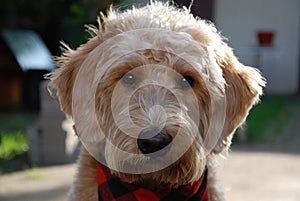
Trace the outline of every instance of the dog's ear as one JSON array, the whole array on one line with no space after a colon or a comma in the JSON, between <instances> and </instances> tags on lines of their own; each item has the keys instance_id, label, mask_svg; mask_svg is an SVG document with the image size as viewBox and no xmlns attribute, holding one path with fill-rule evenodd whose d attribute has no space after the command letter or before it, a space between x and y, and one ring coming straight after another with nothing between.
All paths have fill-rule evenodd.
<instances>
[{"instance_id":1,"label":"dog's ear","mask_svg":"<svg viewBox=\"0 0 300 201\"><path fill-rule=\"evenodd\" d=\"M86 43L82 45L75 51L69 48L67 45L63 44L64 53L59 57L55 58L57 63L60 68L49 74L48 77L51 81L49 85L50 91L55 91L57 96L58 96L61 108L66 114L72 116L72 93L75 80L78 72L83 63L91 51L95 49L101 42L99 37L95 36Z\"/></svg>"},{"instance_id":2,"label":"dog's ear","mask_svg":"<svg viewBox=\"0 0 300 201\"><path fill-rule=\"evenodd\" d=\"M222 46L215 50L217 64L221 67L223 72L223 76L226 82L225 90L226 94L226 116L223 131L213 151L216 153L222 152L224 150L228 149L231 143L232 136L235 131L245 120L252 106L259 101L259 98L262 94L262 88L265 84L264 78L261 75L258 70L254 68L245 66L238 61L231 48L229 48L226 44L222 44Z\"/></svg>"}]
</instances>

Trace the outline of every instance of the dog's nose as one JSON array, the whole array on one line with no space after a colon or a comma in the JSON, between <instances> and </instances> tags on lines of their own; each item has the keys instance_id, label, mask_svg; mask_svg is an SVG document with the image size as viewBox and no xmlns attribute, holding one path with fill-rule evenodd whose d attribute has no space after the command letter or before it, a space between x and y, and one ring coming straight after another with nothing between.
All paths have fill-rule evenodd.
<instances>
[{"instance_id":1,"label":"dog's nose","mask_svg":"<svg viewBox=\"0 0 300 201\"><path fill-rule=\"evenodd\" d=\"M147 131L141 132L138 139L137 138L138 147L143 154L148 154L161 150L166 147L166 146L172 142L172 136L168 134L161 133L154 130ZM169 149L163 150L161 153L161 154L165 154Z\"/></svg>"}]
</instances>

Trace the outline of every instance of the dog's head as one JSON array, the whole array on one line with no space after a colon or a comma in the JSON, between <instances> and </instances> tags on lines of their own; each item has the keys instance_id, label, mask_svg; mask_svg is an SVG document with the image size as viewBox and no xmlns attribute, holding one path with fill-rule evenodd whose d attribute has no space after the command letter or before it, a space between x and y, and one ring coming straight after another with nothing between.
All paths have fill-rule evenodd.
<instances>
[{"instance_id":1,"label":"dog's head","mask_svg":"<svg viewBox=\"0 0 300 201\"><path fill-rule=\"evenodd\" d=\"M251 67L247 67L240 63L218 33L213 25L199 19L195 19L187 10L180 10L162 3L155 2L145 7L120 13L111 10L107 17L102 16L103 23L99 22L99 29L89 28L95 35L87 42L74 51L67 48L63 56L58 58L58 63L61 67L51 74L51 87L56 89L63 111L74 118L76 130L85 147L96 159L105 164L118 176L124 181L144 184L148 182L155 185L168 184L176 187L199 179L205 166L207 155L227 150L231 142L232 135L235 131L244 121L251 107L259 100L264 82L258 71Z\"/></svg>"}]
</instances>

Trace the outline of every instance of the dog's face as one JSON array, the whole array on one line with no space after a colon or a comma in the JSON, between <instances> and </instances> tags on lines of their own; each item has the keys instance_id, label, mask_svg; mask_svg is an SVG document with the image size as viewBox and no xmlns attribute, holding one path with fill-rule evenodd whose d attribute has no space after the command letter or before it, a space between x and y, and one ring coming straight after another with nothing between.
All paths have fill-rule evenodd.
<instances>
[{"instance_id":1,"label":"dog's face","mask_svg":"<svg viewBox=\"0 0 300 201\"><path fill-rule=\"evenodd\" d=\"M232 134L235 130L245 119L251 106L256 102L261 94L261 87L264 83L258 72L252 68L243 66L235 57L232 52L217 33L212 25L207 24L203 21L192 18L187 11L180 11L160 3L153 3L145 7L120 14L112 12L104 20L105 24L104 31L92 29L97 35L88 42L75 51L69 50L59 60L60 68L52 74L52 84L57 91L62 108L66 113L74 118L76 130L86 148L98 161L106 164L112 171L124 181L148 186L169 184L175 187L198 180L205 167L207 155L220 152L229 147Z\"/></svg>"},{"instance_id":2,"label":"dog's face","mask_svg":"<svg viewBox=\"0 0 300 201\"><path fill-rule=\"evenodd\" d=\"M100 114L97 118L105 136L108 140L105 145L106 161L109 167L122 179L128 182L149 181L160 183L169 183L173 185L177 185L197 179L200 175L205 164L205 148L203 142L207 132L211 113L211 99L205 82L198 71L188 62L174 53L164 51L154 47L151 49L139 50L126 54L116 66L111 66L99 82L95 98L96 112ZM168 34L168 40L172 39L172 35ZM122 47L117 43L118 49ZM168 48L172 48L171 42ZM184 178L185 181L178 182ZM128 42L127 47L132 43ZM158 37L163 37L161 33Z\"/></svg>"}]
</instances>

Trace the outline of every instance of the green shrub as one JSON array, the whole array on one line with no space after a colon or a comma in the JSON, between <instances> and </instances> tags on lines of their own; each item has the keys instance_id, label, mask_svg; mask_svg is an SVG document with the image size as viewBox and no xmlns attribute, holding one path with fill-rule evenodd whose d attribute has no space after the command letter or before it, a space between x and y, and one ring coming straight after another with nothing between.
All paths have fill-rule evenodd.
<instances>
[{"instance_id":1,"label":"green shrub","mask_svg":"<svg viewBox=\"0 0 300 201\"><path fill-rule=\"evenodd\" d=\"M18 170L26 169L26 168L30 167L30 162L28 156L29 147L28 143L28 139L26 133L27 127L34 122L36 118L36 114L29 113L25 114L21 113L4 113L0 115L0 175Z\"/></svg>"},{"instance_id":2,"label":"green shrub","mask_svg":"<svg viewBox=\"0 0 300 201\"><path fill-rule=\"evenodd\" d=\"M4 118L0 118L0 131L8 133L14 132L15 133L18 131L22 132L26 132L27 127L31 124L32 124L35 118L36 118L35 115L29 115L17 113L15 114L5 114Z\"/></svg>"},{"instance_id":3,"label":"green shrub","mask_svg":"<svg viewBox=\"0 0 300 201\"><path fill-rule=\"evenodd\" d=\"M24 133L20 132L11 133L7 133L0 131L0 159L11 159L19 155L23 155L27 153L29 149L28 145L28 141L27 137Z\"/></svg>"}]
</instances>

